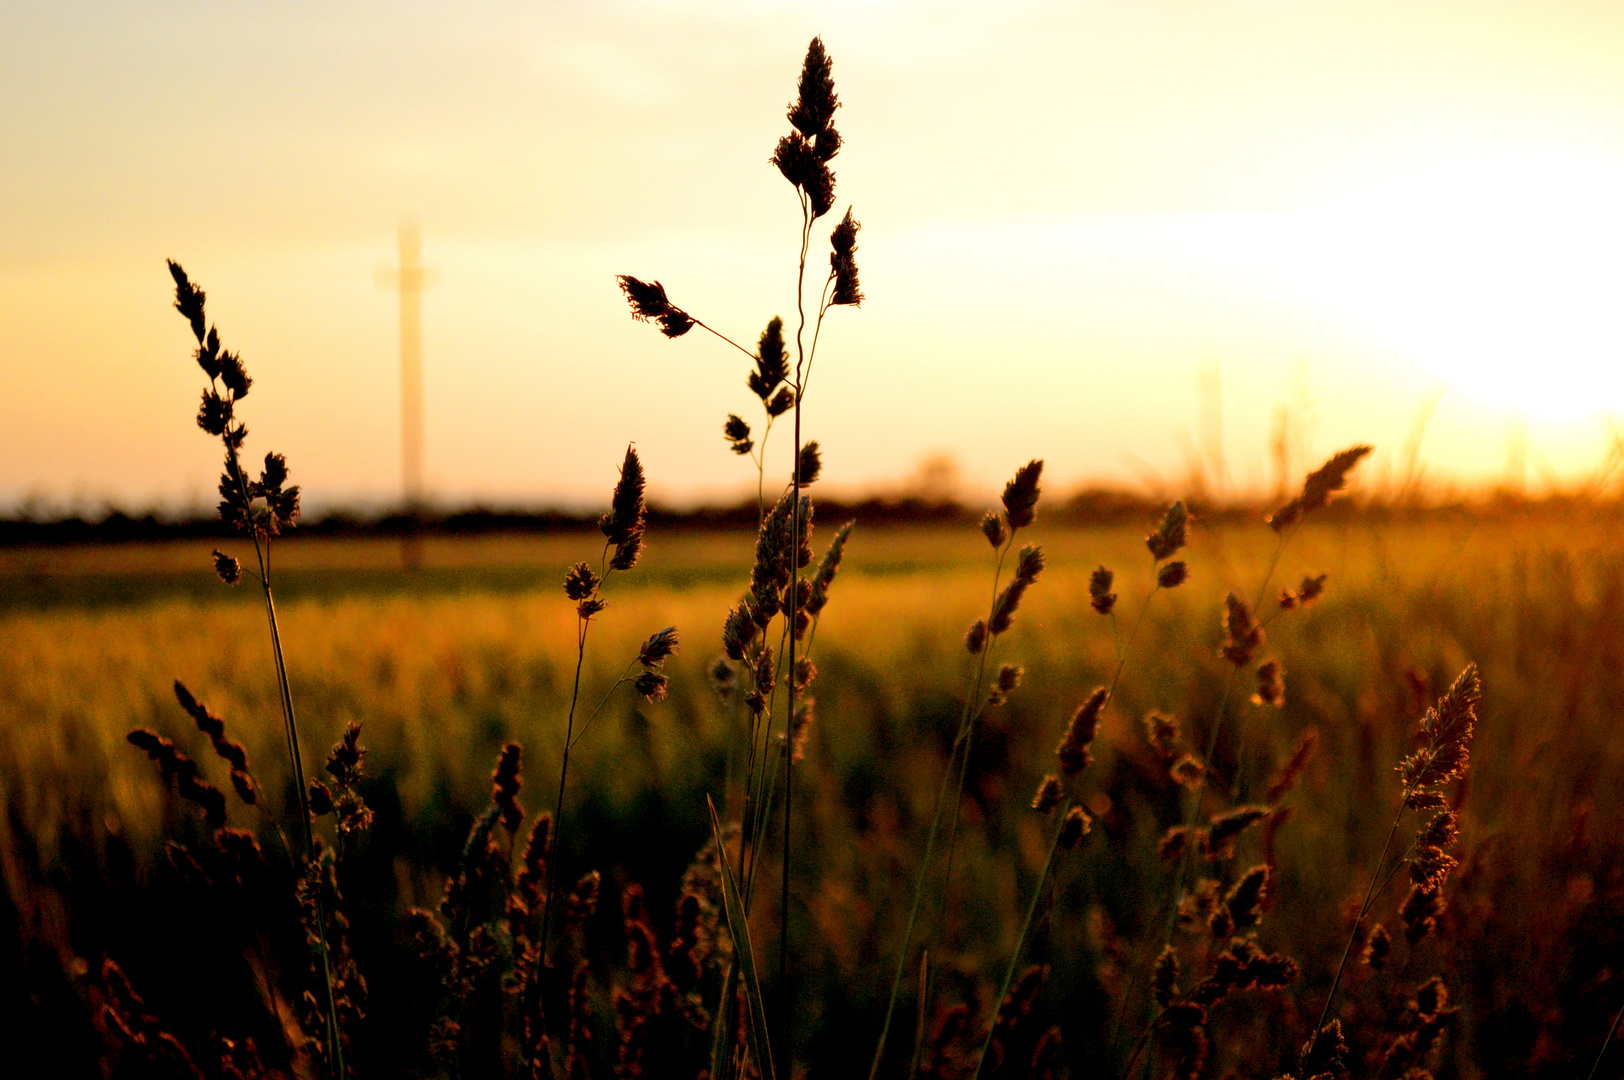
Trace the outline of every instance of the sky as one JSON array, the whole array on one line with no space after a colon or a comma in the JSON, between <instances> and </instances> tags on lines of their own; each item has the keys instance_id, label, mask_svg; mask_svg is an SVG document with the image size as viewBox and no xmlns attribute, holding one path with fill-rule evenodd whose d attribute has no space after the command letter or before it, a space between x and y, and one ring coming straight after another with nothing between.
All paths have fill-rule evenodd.
<instances>
[{"instance_id":1,"label":"sky","mask_svg":"<svg viewBox=\"0 0 1624 1080\"><path fill-rule=\"evenodd\" d=\"M776 313L793 323L800 216L794 191L769 163L809 38L823 36L840 98L836 209L814 229L810 272L822 282L829 225L853 208L865 303L827 316L803 416L833 490L898 491L950 460L969 496L991 489L1031 456L1045 458L1051 491L1097 484L1183 494L1195 469L1223 494L1266 491L1278 482L1279 445L1293 474L1355 441L1376 445L1367 484L1579 486L1598 473L1624 397L1624 5L1574 2L887 2L87 4L10 1L0 18L0 509L187 508L210 503L219 448L191 422L203 381L162 260L176 258L208 292L210 315L256 381L243 407L251 452L284 451L310 506L387 505L401 490L397 299L381 286L403 218L416 219L435 282L423 296L428 490L441 503L601 503L628 442L640 449L654 494L680 503L734 497L755 486L754 466L728 452L719 429L729 411L759 422L744 356L700 331L672 342L630 317L614 275L660 280L678 305L747 344ZM768 477L786 475L790 442L778 429L768 444Z\"/></svg>"}]
</instances>

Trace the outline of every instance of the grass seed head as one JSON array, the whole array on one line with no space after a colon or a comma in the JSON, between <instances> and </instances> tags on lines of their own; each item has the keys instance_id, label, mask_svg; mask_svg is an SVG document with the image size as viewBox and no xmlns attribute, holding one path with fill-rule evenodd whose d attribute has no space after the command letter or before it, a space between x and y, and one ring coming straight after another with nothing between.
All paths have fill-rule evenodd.
<instances>
[{"instance_id":1,"label":"grass seed head","mask_svg":"<svg viewBox=\"0 0 1624 1080\"><path fill-rule=\"evenodd\" d=\"M220 369L220 380L226 387L235 401L247 397L253 381L248 375L239 354L226 350L221 350L219 354Z\"/></svg>"},{"instance_id":2,"label":"grass seed head","mask_svg":"<svg viewBox=\"0 0 1624 1080\"><path fill-rule=\"evenodd\" d=\"M140 749L159 765L166 784L173 779L178 795L203 809L207 823L216 828L224 824L226 817L226 805L223 793L208 782L198 778L198 768L195 762L176 749L172 741L146 729L138 729L128 734L127 740Z\"/></svg>"},{"instance_id":3,"label":"grass seed head","mask_svg":"<svg viewBox=\"0 0 1624 1080\"><path fill-rule=\"evenodd\" d=\"M980 654L985 647L988 637L988 627L986 621L981 619L976 619L967 630L965 637L965 646L968 652L973 655Z\"/></svg>"},{"instance_id":4,"label":"grass seed head","mask_svg":"<svg viewBox=\"0 0 1624 1080\"><path fill-rule=\"evenodd\" d=\"M1146 545L1156 562L1165 561L1187 544L1188 513L1183 501L1176 501L1165 512L1156 530L1146 537Z\"/></svg>"},{"instance_id":5,"label":"grass seed head","mask_svg":"<svg viewBox=\"0 0 1624 1080\"><path fill-rule=\"evenodd\" d=\"M658 281L646 283L628 275L618 275L617 280L631 307L634 318L640 321L653 321L658 323L662 332L669 338L680 337L689 331L695 323L689 315L670 302L663 287Z\"/></svg>"},{"instance_id":6,"label":"grass seed head","mask_svg":"<svg viewBox=\"0 0 1624 1080\"><path fill-rule=\"evenodd\" d=\"M1371 928L1361 953L1361 961L1367 966L1376 971L1382 970L1390 956L1392 944L1391 937L1383 924L1377 922Z\"/></svg>"},{"instance_id":7,"label":"grass seed head","mask_svg":"<svg viewBox=\"0 0 1624 1080\"><path fill-rule=\"evenodd\" d=\"M803 444L797 457L796 478L797 486L803 489L808 488L815 483L821 472L821 458L819 444L815 439Z\"/></svg>"},{"instance_id":8,"label":"grass seed head","mask_svg":"<svg viewBox=\"0 0 1624 1080\"><path fill-rule=\"evenodd\" d=\"M832 63L820 38L815 36L810 41L797 86L797 99L789 106L787 117L798 132L808 138L814 138L830 130L833 116L840 103L832 79Z\"/></svg>"},{"instance_id":9,"label":"grass seed head","mask_svg":"<svg viewBox=\"0 0 1624 1080\"><path fill-rule=\"evenodd\" d=\"M341 740L333 745L324 768L342 787L353 788L358 785L363 775L364 761L366 750L359 743L361 724L350 721Z\"/></svg>"},{"instance_id":10,"label":"grass seed head","mask_svg":"<svg viewBox=\"0 0 1624 1080\"><path fill-rule=\"evenodd\" d=\"M1310 473L1306 479L1302 492L1266 518L1267 523L1278 533L1300 522L1306 514L1326 506L1333 494L1344 489L1350 472L1373 448L1367 445L1358 445L1333 455L1324 465Z\"/></svg>"},{"instance_id":11,"label":"grass seed head","mask_svg":"<svg viewBox=\"0 0 1624 1080\"><path fill-rule=\"evenodd\" d=\"M1301 498L1304 514L1328 505L1332 495L1345 489L1350 471L1374 449L1367 445L1357 445L1334 455L1324 464L1306 478Z\"/></svg>"},{"instance_id":12,"label":"grass seed head","mask_svg":"<svg viewBox=\"0 0 1624 1080\"><path fill-rule=\"evenodd\" d=\"M214 750L232 769L246 771L248 767L244 746L226 738L223 720L198 701L180 681L176 680L173 685L177 700L184 710L191 716L199 731L208 737Z\"/></svg>"},{"instance_id":13,"label":"grass seed head","mask_svg":"<svg viewBox=\"0 0 1624 1080\"><path fill-rule=\"evenodd\" d=\"M638 663L647 668L654 668L679 651L679 635L676 627L672 626L655 632L641 645L638 655Z\"/></svg>"},{"instance_id":14,"label":"grass seed head","mask_svg":"<svg viewBox=\"0 0 1624 1080\"><path fill-rule=\"evenodd\" d=\"M1210 859L1223 858L1233 854L1233 842L1241 833L1270 814L1270 808L1266 806L1243 806L1211 817L1206 833L1204 854Z\"/></svg>"},{"instance_id":15,"label":"grass seed head","mask_svg":"<svg viewBox=\"0 0 1624 1080\"><path fill-rule=\"evenodd\" d=\"M1173 781L1193 791L1199 790L1204 784L1205 768L1200 759L1191 753L1185 753L1170 767L1170 775Z\"/></svg>"},{"instance_id":16,"label":"grass seed head","mask_svg":"<svg viewBox=\"0 0 1624 1080\"><path fill-rule=\"evenodd\" d=\"M1114 581L1114 573L1102 564L1091 573L1089 587L1091 607L1101 615L1112 614L1118 595L1110 591Z\"/></svg>"},{"instance_id":17,"label":"grass seed head","mask_svg":"<svg viewBox=\"0 0 1624 1080\"><path fill-rule=\"evenodd\" d=\"M1256 926L1261 918L1268 890L1271 873L1268 866L1260 865L1252 868L1240 879L1225 898L1225 906L1236 930L1243 931Z\"/></svg>"},{"instance_id":18,"label":"grass seed head","mask_svg":"<svg viewBox=\"0 0 1624 1080\"><path fill-rule=\"evenodd\" d=\"M782 387L765 405L765 409L769 416L775 418L789 411L794 406L796 398L794 393L789 387Z\"/></svg>"},{"instance_id":19,"label":"grass seed head","mask_svg":"<svg viewBox=\"0 0 1624 1080\"><path fill-rule=\"evenodd\" d=\"M600 519L600 531L617 550L609 563L612 568L618 570L629 570L635 565L644 547L642 539L646 526L645 476L635 447L629 445L620 471L620 475L612 495L610 509Z\"/></svg>"},{"instance_id":20,"label":"grass seed head","mask_svg":"<svg viewBox=\"0 0 1624 1080\"><path fill-rule=\"evenodd\" d=\"M754 635L756 625L748 605L742 602L731 607L724 622L722 637L724 653L727 658L738 661L744 660L746 648Z\"/></svg>"},{"instance_id":21,"label":"grass seed head","mask_svg":"<svg viewBox=\"0 0 1624 1080\"><path fill-rule=\"evenodd\" d=\"M1321 1028L1318 1033L1303 1049L1303 1061L1302 1074L1310 1080L1319 1080L1319 1073L1333 1074L1341 1069L1343 1057L1348 1053L1348 1046L1343 1035L1340 1019L1332 1019Z\"/></svg>"},{"instance_id":22,"label":"grass seed head","mask_svg":"<svg viewBox=\"0 0 1624 1080\"><path fill-rule=\"evenodd\" d=\"M1413 884L1400 909L1400 915L1405 927L1405 937L1412 947L1433 932L1437 926L1437 919L1442 913L1446 906L1440 890L1426 888L1419 884Z\"/></svg>"},{"instance_id":23,"label":"grass seed head","mask_svg":"<svg viewBox=\"0 0 1624 1080\"><path fill-rule=\"evenodd\" d=\"M775 315L769 322L759 339L756 357L756 368L747 379L748 388L758 396L764 405L771 399L774 391L787 379L789 372L788 357L783 336L783 320Z\"/></svg>"},{"instance_id":24,"label":"grass seed head","mask_svg":"<svg viewBox=\"0 0 1624 1080\"><path fill-rule=\"evenodd\" d=\"M1073 806L1063 820L1058 839L1061 847L1066 850L1073 850L1091 829L1092 819L1081 806Z\"/></svg>"},{"instance_id":25,"label":"grass seed head","mask_svg":"<svg viewBox=\"0 0 1624 1080\"><path fill-rule=\"evenodd\" d=\"M595 571L589 564L583 561L577 563L570 567L564 580L564 590L567 598L574 601L585 600L597 590L599 580Z\"/></svg>"},{"instance_id":26,"label":"grass seed head","mask_svg":"<svg viewBox=\"0 0 1624 1080\"><path fill-rule=\"evenodd\" d=\"M1419 724L1418 733L1423 741L1422 747L1403 761L1398 767L1409 807L1420 808L1437 804L1439 786L1464 775L1468 767L1470 746L1476 723L1475 708L1481 698L1481 685L1476 665L1469 664L1433 708L1429 709Z\"/></svg>"},{"instance_id":27,"label":"grass seed head","mask_svg":"<svg viewBox=\"0 0 1624 1080\"><path fill-rule=\"evenodd\" d=\"M1157 584L1159 588L1166 589L1177 588L1188 580L1189 573L1187 563L1181 560L1166 563L1160 567L1157 573Z\"/></svg>"},{"instance_id":28,"label":"grass seed head","mask_svg":"<svg viewBox=\"0 0 1624 1080\"><path fill-rule=\"evenodd\" d=\"M1016 579L1030 585L1040 577L1045 565L1045 559L1041 546L1027 544L1019 551L1015 575Z\"/></svg>"},{"instance_id":29,"label":"grass seed head","mask_svg":"<svg viewBox=\"0 0 1624 1080\"><path fill-rule=\"evenodd\" d=\"M798 694L807 689L816 678L818 673L818 669L810 657L803 655L797 658L794 673L794 686Z\"/></svg>"},{"instance_id":30,"label":"grass seed head","mask_svg":"<svg viewBox=\"0 0 1624 1080\"><path fill-rule=\"evenodd\" d=\"M207 434L218 437L223 436L234 417L234 404L230 398L221 396L212 386L203 390L196 420L197 426Z\"/></svg>"},{"instance_id":31,"label":"grass seed head","mask_svg":"<svg viewBox=\"0 0 1624 1080\"><path fill-rule=\"evenodd\" d=\"M1147 742L1164 760L1171 761L1177 753L1182 738L1181 725L1176 718L1153 712L1147 715L1144 720Z\"/></svg>"},{"instance_id":32,"label":"grass seed head","mask_svg":"<svg viewBox=\"0 0 1624 1080\"><path fill-rule=\"evenodd\" d=\"M847 213L831 233L831 272L834 279L834 287L829 300L831 305L860 306L863 296L860 285L858 269L855 261L856 235L861 226L848 206Z\"/></svg>"},{"instance_id":33,"label":"grass seed head","mask_svg":"<svg viewBox=\"0 0 1624 1080\"><path fill-rule=\"evenodd\" d=\"M1045 562L1041 548L1034 545L1026 545L1019 554L1013 579L996 597L987 626L988 633L994 636L1004 633L1011 627L1014 616L1027 590L1041 575Z\"/></svg>"},{"instance_id":34,"label":"grass seed head","mask_svg":"<svg viewBox=\"0 0 1624 1080\"><path fill-rule=\"evenodd\" d=\"M751 436L751 429L748 423L735 414L729 413L724 423L723 434L733 452L742 456L750 453L754 446Z\"/></svg>"},{"instance_id":35,"label":"grass seed head","mask_svg":"<svg viewBox=\"0 0 1624 1080\"><path fill-rule=\"evenodd\" d=\"M524 816L524 812L517 800L523 785L521 768L522 746L515 742L510 742L503 747L492 775L492 803L500 808L500 822L511 836L515 836Z\"/></svg>"},{"instance_id":36,"label":"grass seed head","mask_svg":"<svg viewBox=\"0 0 1624 1080\"><path fill-rule=\"evenodd\" d=\"M1035 794L1031 804L1032 808L1042 813L1047 814L1057 807L1065 794L1062 782L1058 776L1051 774L1044 777Z\"/></svg>"},{"instance_id":37,"label":"grass seed head","mask_svg":"<svg viewBox=\"0 0 1624 1080\"><path fill-rule=\"evenodd\" d=\"M1181 971L1176 951L1172 945L1166 945L1163 949L1156 962L1153 979L1153 992L1158 1005L1165 1009L1171 1005L1177 994L1177 982Z\"/></svg>"},{"instance_id":38,"label":"grass seed head","mask_svg":"<svg viewBox=\"0 0 1624 1080\"><path fill-rule=\"evenodd\" d=\"M1098 687L1076 709L1058 746L1056 752L1064 773L1068 777L1078 774L1092 762L1091 743L1097 735L1108 693L1104 687Z\"/></svg>"},{"instance_id":39,"label":"grass seed head","mask_svg":"<svg viewBox=\"0 0 1624 1080\"><path fill-rule=\"evenodd\" d=\"M1249 663L1256 651L1264 643L1264 633L1261 625L1256 619L1249 604L1234 592L1229 592L1225 601L1224 626L1226 634L1219 654L1237 667L1243 667Z\"/></svg>"},{"instance_id":40,"label":"grass seed head","mask_svg":"<svg viewBox=\"0 0 1624 1080\"><path fill-rule=\"evenodd\" d=\"M217 574L226 585L236 585L241 579L241 566L239 560L216 549L212 553L213 565Z\"/></svg>"},{"instance_id":41,"label":"grass seed head","mask_svg":"<svg viewBox=\"0 0 1624 1080\"><path fill-rule=\"evenodd\" d=\"M1458 830L1455 814L1446 807L1442 809L1418 833L1410 863L1410 876L1412 883L1434 893L1441 889L1449 874L1459 863L1448 851L1458 840Z\"/></svg>"},{"instance_id":42,"label":"grass seed head","mask_svg":"<svg viewBox=\"0 0 1624 1080\"><path fill-rule=\"evenodd\" d=\"M1044 464L1042 460L1035 459L1020 468L1006 486L1001 497L1010 529L1018 529L1030 525L1035 517L1035 509L1041 493L1040 482Z\"/></svg>"},{"instance_id":43,"label":"grass seed head","mask_svg":"<svg viewBox=\"0 0 1624 1080\"><path fill-rule=\"evenodd\" d=\"M204 344L206 336L205 306L206 294L202 289L191 283L184 269L174 260L165 260L175 284L175 307L188 321L199 343Z\"/></svg>"},{"instance_id":44,"label":"grass seed head","mask_svg":"<svg viewBox=\"0 0 1624 1080\"><path fill-rule=\"evenodd\" d=\"M635 691L649 702L654 703L664 700L667 696L669 681L668 677L662 672L651 670L646 670L638 674L634 682Z\"/></svg>"},{"instance_id":45,"label":"grass seed head","mask_svg":"<svg viewBox=\"0 0 1624 1080\"><path fill-rule=\"evenodd\" d=\"M1284 705L1283 669L1277 660L1269 660L1258 667L1256 672L1257 688L1252 698L1254 703L1278 708Z\"/></svg>"},{"instance_id":46,"label":"grass seed head","mask_svg":"<svg viewBox=\"0 0 1624 1080\"><path fill-rule=\"evenodd\" d=\"M1008 540L1009 530L1001 515L993 511L987 511L983 516L980 522L980 528L983 534L994 549L1000 548Z\"/></svg>"},{"instance_id":47,"label":"grass seed head","mask_svg":"<svg viewBox=\"0 0 1624 1080\"><path fill-rule=\"evenodd\" d=\"M814 617L820 614L827 603L829 589L838 572L846 543L855 525L855 521L849 521L837 531L812 577L812 589L803 606L805 612Z\"/></svg>"}]
</instances>

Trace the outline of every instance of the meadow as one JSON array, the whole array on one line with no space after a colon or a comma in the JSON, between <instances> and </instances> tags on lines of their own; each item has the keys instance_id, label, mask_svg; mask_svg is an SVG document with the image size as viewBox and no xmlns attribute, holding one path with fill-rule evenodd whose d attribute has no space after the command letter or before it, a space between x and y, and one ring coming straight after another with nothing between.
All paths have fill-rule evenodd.
<instances>
[{"instance_id":1,"label":"meadow","mask_svg":"<svg viewBox=\"0 0 1624 1080\"><path fill-rule=\"evenodd\" d=\"M1275 1075L1288 1069L1327 987L1398 794L1396 771L1422 710L1470 659L1481 667L1483 694L1470 772L1456 800L1462 834L1438 929L1389 970L1356 969L1340 1003L1354 1075L1379 1075L1383 1040L1424 978L1443 974L1456 1015L1430 1066L1438 1077L1585 1075L1623 992L1624 790L1616 720L1624 692L1624 577L1615 511L1367 522L1359 512L1300 529L1274 574L1277 585L1328 573L1325 597L1271 625L1268 647L1286 670L1281 708L1234 700L1212 764L1242 795L1262 789L1311 730L1318 742L1277 826L1242 835L1236 864L1275 867L1262 944L1296 959L1304 974L1283 993L1217 1004L1209 1075ZM207 569L207 545L0 551L0 775L9 816L0 855L16 933L5 944L5 1010L15 1046L49 1045L64 1074L93 1075L112 1058L91 1023L96 971L109 955L186 1046L246 1028L275 1043L219 904L190 897L164 854L165 836L196 842L202 829L125 734L143 726L167 735L200 762L210 748L173 699L177 677L226 720L267 792L288 793L274 670L253 595L221 585ZM355 956L371 987L366 1021L351 1037L365 1075L432 1074L398 956L406 910L435 907L470 829L491 801L491 768L506 742L522 742L530 812L550 809L575 649L575 609L558 590L564 566L596 552L591 535L429 541L422 570L403 572L391 542L294 540L280 545L283 636L309 760L358 722L368 751L362 791L376 821L343 867ZM802 812L790 908L796 1061L813 1076L854 1074L869 1065L927 825L973 670L962 632L986 602L992 555L975 529L863 528L859 523L817 632L817 712L798 777ZM1266 525L1194 525L1188 583L1157 595L1094 745L1093 832L1049 874L1027 958L1050 969L1034 1015L1061 1034L1059 1062L1073 1076L1117 1076L1147 1015L1119 1020L1114 1007L1154 958L1135 952L1169 873L1156 844L1182 810L1140 722L1153 710L1177 717L1197 744L1224 688L1222 596L1261 581L1276 542ZM683 631L667 700L650 704L622 687L577 747L559 859L567 880L596 868L608 899L639 883L662 935L671 926L684 870L710 839L704 796L738 792L740 712L720 702L707 673L754 548L748 534L650 535L644 565L612 583L582 678L594 702L649 633L670 624ZM1112 565L1126 607L1151 586L1144 527L1046 528L1041 515L1030 531L1049 561L993 659L1025 668L1020 688L986 715L970 761L951 881L923 914L936 1000L919 1016L911 972L888 1068L898 1071L952 1003L988 1009L1044 860L1046 821L1028 806L1070 712L1117 664L1113 625L1089 606L1089 571ZM598 1076L614 1070L613 975L627 949L619 904L606 901L583 934L597 977ZM759 950L771 950L780 922L775 889L763 889L751 914Z\"/></svg>"},{"instance_id":2,"label":"meadow","mask_svg":"<svg viewBox=\"0 0 1624 1080\"><path fill-rule=\"evenodd\" d=\"M241 405L254 382L206 314L204 293L177 262L167 264L205 381L195 421L222 454L219 514L233 542L0 548L0 884L0 1011L9 1061L26 1074L245 1080L374 1076L765 1080L825 1077L1387 1080L1618 1075L1624 995L1624 799L1616 718L1624 701L1624 572L1616 502L1594 499L1449 512L1380 505L1357 471L1372 447L1343 448L1264 508L1191 513L1176 495L1133 520L1090 526L1043 484L1043 461L1022 463L977 525L893 528L820 517L822 455L802 417L818 344L861 305L855 213L834 214L838 99L822 39L811 40L772 160L801 213L794 301L747 348L677 305L659 282L618 276L631 316L672 339L696 332L737 362L763 414L724 414L725 448L755 466L757 529L742 533L652 528L642 461L629 445L597 531L424 541L414 570L391 541L299 539L300 492L285 457L250 442Z\"/></svg>"}]
</instances>

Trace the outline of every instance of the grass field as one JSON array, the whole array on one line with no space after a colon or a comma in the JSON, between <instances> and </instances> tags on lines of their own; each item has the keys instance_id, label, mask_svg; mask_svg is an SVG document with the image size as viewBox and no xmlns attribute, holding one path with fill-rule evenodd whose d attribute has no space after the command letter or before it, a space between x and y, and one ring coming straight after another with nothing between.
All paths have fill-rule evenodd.
<instances>
[{"instance_id":1,"label":"grass field","mask_svg":"<svg viewBox=\"0 0 1624 1080\"><path fill-rule=\"evenodd\" d=\"M1398 793L1395 773L1423 701L1417 679L1439 691L1469 659L1481 665L1485 689L1472 768L1461 795L1462 845L1440 930L1385 973L1359 972L1340 1005L1356 1061L1381 1055L1378 1034L1426 975L1445 973L1459 1015L1434 1067L1438 1076L1571 1076L1589 1063L1624 992L1624 789L1616 718L1624 701L1624 572L1611 519L1307 526L1282 559L1275 585L1328 572L1328 596L1270 627L1268 649L1286 668L1286 704L1278 712L1231 695L1229 728L1215 755L1242 800L1259 792L1309 727L1319 746L1275 838L1276 885L1261 942L1298 960L1304 975L1283 995L1217 1005L1210 1075L1270 1075L1293 1062L1281 1038L1319 1004ZM99 1053L83 1015L84 972L112 954L182 1038L203 1041L254 1006L241 992L213 993L174 960L220 947L166 872L161 842L197 829L124 733L151 726L204 761L208 746L175 705L169 684L178 677L227 720L267 790L286 795L275 680L254 593L217 583L203 546L0 552L0 778L9 812L4 879L20 932L8 947L7 1016L34 1039L54 1031L89 1074ZM307 760L318 761L349 721L362 723L375 829L346 870L359 962L372 979L371 1017L354 1051L369 1073L395 1075L423 1067L390 1025L409 1009L388 966L402 911L435 904L470 825L488 799L495 753L510 739L525 745L526 807L550 809L572 672L575 621L558 585L567 563L597 554L592 536L428 542L424 570L406 574L388 542L290 542L279 546L281 614ZM989 597L992 557L974 530L858 530L816 635L817 715L798 789L802 816L791 908L795 1041L814 1076L867 1069L935 791L971 670L961 635ZM1154 842L1178 817L1178 798L1148 752L1139 720L1152 709L1177 715L1196 744L1223 693L1219 611L1225 590L1257 590L1274 538L1260 526L1195 531L1189 584L1155 598L1094 751L1093 832L1052 877L1028 957L1052 969L1037 1012L1060 1028L1071 1076L1116 1075L1128 1037L1113 1039L1112 1003L1151 962L1127 943L1154 935L1157 890L1168 876ZM684 636L667 701L648 705L622 687L575 750L562 874L602 870L606 895L635 880L665 920L685 866L707 840L704 794L721 797L739 771L737 717L707 687L723 615L749 573L750 536L654 536L644 566L614 581L587 653L583 699L596 702L650 632L674 623ZM948 902L924 912L939 1002L989 1003L1044 858L1044 820L1026 808L1070 709L1114 667L1113 628L1087 606L1087 573L1100 562L1114 567L1125 621L1151 582L1140 529L1046 531L1033 529L1050 563L993 660L1024 665L1025 683L985 721L971 759ZM616 905L605 903L591 948L604 959L623 949ZM765 890L753 911L762 950L775 949L777 890ZM917 1026L911 1011L892 1053L901 1069ZM1247 833L1234 865L1258 861L1261 836ZM1400 890L1376 910L1393 926Z\"/></svg>"}]
</instances>

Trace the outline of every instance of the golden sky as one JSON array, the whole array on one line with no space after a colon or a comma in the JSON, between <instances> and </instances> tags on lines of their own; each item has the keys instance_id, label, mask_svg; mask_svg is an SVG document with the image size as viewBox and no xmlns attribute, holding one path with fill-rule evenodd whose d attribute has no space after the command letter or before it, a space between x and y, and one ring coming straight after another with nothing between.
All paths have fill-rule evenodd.
<instances>
[{"instance_id":1,"label":"golden sky","mask_svg":"<svg viewBox=\"0 0 1624 1080\"><path fill-rule=\"evenodd\" d=\"M1217 432L1232 488L1269 485L1272 425L1287 406L1305 460L1362 440L1379 446L1369 479L1398 475L1427 415L1418 457L1438 482L1500 482L1519 444L1529 484L1577 483L1597 468L1624 396L1624 4L1452 2L684 3L61 4L10 0L0 23L0 503L175 505L207 500L219 462L192 418L201 381L162 261L177 258L208 291L212 315L257 382L244 407L253 449L285 451L312 504L388 499L400 484L396 304L374 279L393 259L397 222L414 213L438 282L424 298L429 490L444 502L602 499L628 440L638 443L657 494L686 499L737 493L755 478L719 437L728 410L755 420L742 357L699 332L671 343L628 317L614 274L662 280L677 303L738 339L752 341L772 314L792 315L798 212L793 191L768 163L808 38L823 35L842 102L836 213L855 207L865 304L830 314L806 411L807 433L824 444L827 482L847 489L900 484L933 454L952 454L970 488L990 487L1032 455L1047 458L1053 491L1084 482L1178 487Z\"/></svg>"}]
</instances>

